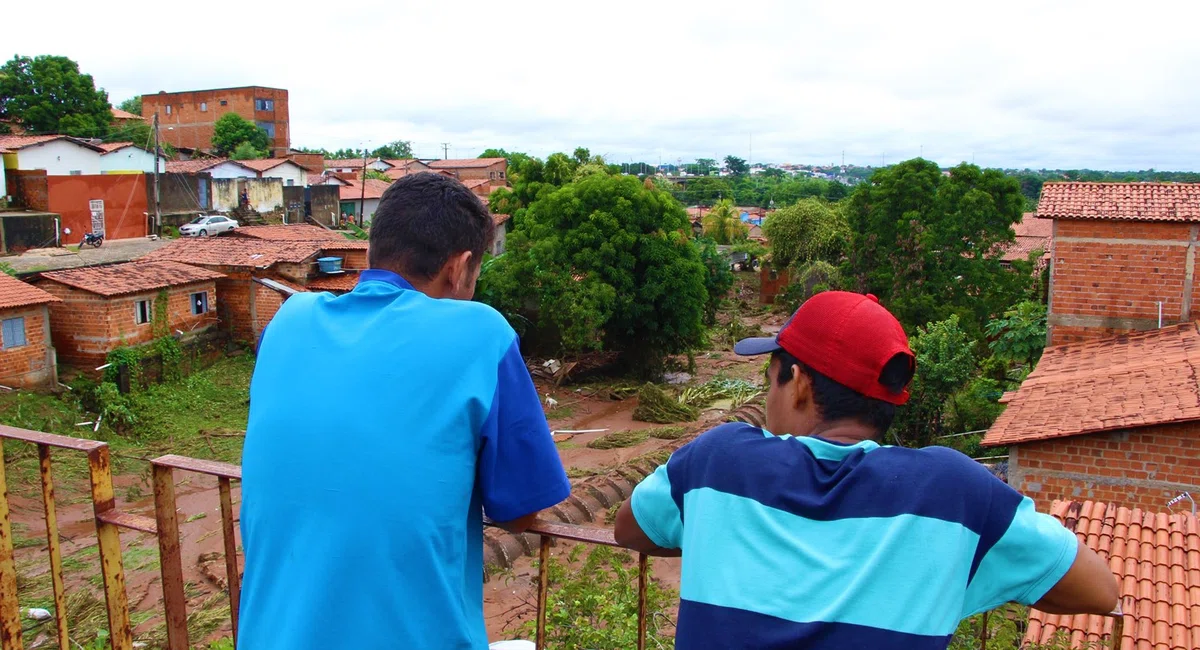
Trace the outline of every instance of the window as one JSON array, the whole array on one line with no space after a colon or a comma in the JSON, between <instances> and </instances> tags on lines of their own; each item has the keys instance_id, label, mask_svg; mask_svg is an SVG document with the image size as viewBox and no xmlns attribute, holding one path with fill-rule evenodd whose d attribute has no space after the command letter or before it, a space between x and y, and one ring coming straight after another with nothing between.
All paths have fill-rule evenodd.
<instances>
[{"instance_id":1,"label":"window","mask_svg":"<svg viewBox=\"0 0 1200 650\"><path fill-rule=\"evenodd\" d=\"M286 181L286 185L289 186L294 186L294 179L287 179Z\"/></svg>"},{"instance_id":2,"label":"window","mask_svg":"<svg viewBox=\"0 0 1200 650\"><path fill-rule=\"evenodd\" d=\"M208 312L208 296L207 292L198 292L190 295L192 314L195 315L200 315Z\"/></svg>"},{"instance_id":3,"label":"window","mask_svg":"<svg viewBox=\"0 0 1200 650\"><path fill-rule=\"evenodd\" d=\"M227 106L227 100L220 100L220 105L223 106Z\"/></svg>"},{"instance_id":4,"label":"window","mask_svg":"<svg viewBox=\"0 0 1200 650\"><path fill-rule=\"evenodd\" d=\"M274 101L271 99L255 99L255 110L260 111L274 111Z\"/></svg>"},{"instance_id":5,"label":"window","mask_svg":"<svg viewBox=\"0 0 1200 650\"><path fill-rule=\"evenodd\" d=\"M139 325L149 323L151 319L151 309L149 300L142 300L135 303L135 323Z\"/></svg>"},{"instance_id":6,"label":"window","mask_svg":"<svg viewBox=\"0 0 1200 650\"><path fill-rule=\"evenodd\" d=\"M8 349L23 346L27 343L25 335L25 321L24 317L18 317L2 320L2 345L3 349Z\"/></svg>"},{"instance_id":7,"label":"window","mask_svg":"<svg viewBox=\"0 0 1200 650\"><path fill-rule=\"evenodd\" d=\"M505 173L504 171L500 171L499 173L498 171L498 176L500 179L504 179L505 177Z\"/></svg>"},{"instance_id":8,"label":"window","mask_svg":"<svg viewBox=\"0 0 1200 650\"><path fill-rule=\"evenodd\" d=\"M269 138L274 139L275 137L275 123L271 122L259 121L255 123L259 128L263 129L267 134Z\"/></svg>"},{"instance_id":9,"label":"window","mask_svg":"<svg viewBox=\"0 0 1200 650\"><path fill-rule=\"evenodd\" d=\"M73 176L77 176L82 175L82 171L80 170L70 170L69 175Z\"/></svg>"},{"instance_id":10,"label":"window","mask_svg":"<svg viewBox=\"0 0 1200 650\"><path fill-rule=\"evenodd\" d=\"M165 106L165 112L168 116L172 114L172 106L168 104L168 105Z\"/></svg>"},{"instance_id":11,"label":"window","mask_svg":"<svg viewBox=\"0 0 1200 650\"><path fill-rule=\"evenodd\" d=\"M200 111L203 112L207 112L207 103L205 102L201 102L200 105Z\"/></svg>"},{"instance_id":12,"label":"window","mask_svg":"<svg viewBox=\"0 0 1200 650\"><path fill-rule=\"evenodd\" d=\"M497 172L490 172L489 175L489 179L494 180L496 179Z\"/></svg>"}]
</instances>

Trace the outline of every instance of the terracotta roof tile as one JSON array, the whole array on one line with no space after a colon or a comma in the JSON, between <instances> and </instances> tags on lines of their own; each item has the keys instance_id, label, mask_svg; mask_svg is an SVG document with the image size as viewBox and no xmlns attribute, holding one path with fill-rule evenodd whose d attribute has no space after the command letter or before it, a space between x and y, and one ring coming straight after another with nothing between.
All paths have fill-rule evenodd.
<instances>
[{"instance_id":1,"label":"terracotta roof tile","mask_svg":"<svg viewBox=\"0 0 1200 650\"><path fill-rule=\"evenodd\" d=\"M468 179L462 181L463 185L474 191L479 188L489 186L491 181L487 179Z\"/></svg>"},{"instance_id":2,"label":"terracotta roof tile","mask_svg":"<svg viewBox=\"0 0 1200 650\"><path fill-rule=\"evenodd\" d=\"M105 153L109 153L127 147L135 146L132 142L113 142L109 143L101 143L96 145L105 151Z\"/></svg>"},{"instance_id":3,"label":"terracotta roof tile","mask_svg":"<svg viewBox=\"0 0 1200 650\"><path fill-rule=\"evenodd\" d=\"M325 168L328 169L346 168L351 169L361 169L365 166L362 158L355 159L329 159L325 160ZM365 164L370 165L376 162L384 162L389 165L393 164L378 158L368 158Z\"/></svg>"},{"instance_id":4,"label":"terracotta roof tile","mask_svg":"<svg viewBox=\"0 0 1200 650\"><path fill-rule=\"evenodd\" d=\"M271 241L247 237L181 238L141 258L146 261L172 261L207 266L223 266L265 269L279 263L298 263L305 262L319 253L321 242L305 241Z\"/></svg>"},{"instance_id":5,"label":"terracotta roof tile","mask_svg":"<svg viewBox=\"0 0 1200 650\"><path fill-rule=\"evenodd\" d=\"M495 225L498 226L508 221L511 217L511 215L499 214L492 214L493 220Z\"/></svg>"},{"instance_id":6,"label":"terracotta roof tile","mask_svg":"<svg viewBox=\"0 0 1200 650\"><path fill-rule=\"evenodd\" d=\"M1195 555L1200 562L1200 549L1185 548L1181 541L1197 526L1197 518L1189 513L1149 513L1105 503L1054 501L1050 512L1078 534L1095 529L1098 521L1101 530L1112 528L1114 532L1114 550L1111 555L1104 549L1092 544L1090 534L1086 543L1108 561L1118 580L1125 623L1121 647L1178 650L1194 650L1200 647L1200 573L1175 572L1164 560L1182 554ZM1025 643L1049 643L1057 634L1066 633L1077 646L1085 641L1098 642L1112 634L1114 619L1106 616L1055 616L1031 609ZM1116 548L1127 549L1144 559L1139 561L1132 557L1122 560L1116 554Z\"/></svg>"},{"instance_id":7,"label":"terracotta roof tile","mask_svg":"<svg viewBox=\"0 0 1200 650\"><path fill-rule=\"evenodd\" d=\"M65 138L67 136L57 135L0 135L0 148L8 149L14 151L26 147Z\"/></svg>"},{"instance_id":8,"label":"terracotta roof tile","mask_svg":"<svg viewBox=\"0 0 1200 650\"><path fill-rule=\"evenodd\" d=\"M167 161L165 170L169 173L198 173L228 162L242 167L251 172L257 173L257 171L245 165L243 161L234 161L226 159L214 158L203 158L197 159L178 161Z\"/></svg>"},{"instance_id":9,"label":"terracotta roof tile","mask_svg":"<svg viewBox=\"0 0 1200 650\"><path fill-rule=\"evenodd\" d=\"M1200 420L1200 391L1196 382L1200 371L1200 335L1194 322L1155 330L1047 348L1033 373L1028 376L984 438L983 445L996 446L1117 429L1195 420Z\"/></svg>"},{"instance_id":10,"label":"terracotta roof tile","mask_svg":"<svg viewBox=\"0 0 1200 650\"><path fill-rule=\"evenodd\" d=\"M324 275L308 282L308 290L323 291L348 292L354 289L359 279L359 272L345 272L345 273L330 275Z\"/></svg>"},{"instance_id":11,"label":"terracotta roof tile","mask_svg":"<svg viewBox=\"0 0 1200 650\"><path fill-rule=\"evenodd\" d=\"M406 169L416 168L418 170L423 170L428 169L428 165L416 159L385 159L386 162L395 168Z\"/></svg>"},{"instance_id":12,"label":"terracotta roof tile","mask_svg":"<svg viewBox=\"0 0 1200 650\"><path fill-rule=\"evenodd\" d=\"M347 241L343 235L312 224L297 224L295 225L279 225L247 226L238 228L229 234L234 237L244 237L272 241Z\"/></svg>"},{"instance_id":13,"label":"terracotta roof tile","mask_svg":"<svg viewBox=\"0 0 1200 650\"><path fill-rule=\"evenodd\" d=\"M264 172L284 164L289 163L301 168L303 167L291 159L283 158L271 158L267 159L242 160L237 162L242 165L260 172Z\"/></svg>"},{"instance_id":14,"label":"terracotta roof tile","mask_svg":"<svg viewBox=\"0 0 1200 650\"><path fill-rule=\"evenodd\" d=\"M435 160L427 163L431 168L438 169L454 169L475 168L488 167L501 162L506 162L506 158L473 158L469 159L457 159Z\"/></svg>"},{"instance_id":15,"label":"terracotta roof tile","mask_svg":"<svg viewBox=\"0 0 1200 650\"><path fill-rule=\"evenodd\" d=\"M1053 224L1052 220L1037 218L1034 213L1025 213L1021 221L1013 226L1015 237L1014 242L1006 246L1000 258L1005 261L1024 260L1035 250L1042 250L1044 259L1049 259Z\"/></svg>"},{"instance_id":16,"label":"terracotta roof tile","mask_svg":"<svg viewBox=\"0 0 1200 650\"><path fill-rule=\"evenodd\" d=\"M391 168L383 173L393 180L397 180L403 177L423 173L432 173L439 174L453 178L454 172L447 170L437 170L414 168Z\"/></svg>"},{"instance_id":17,"label":"terracotta roof tile","mask_svg":"<svg viewBox=\"0 0 1200 650\"><path fill-rule=\"evenodd\" d=\"M42 278L103 296L115 296L154 290L222 278L222 274L205 269L180 263L167 261L151 262L131 262L107 266L86 267L41 273Z\"/></svg>"},{"instance_id":18,"label":"terracotta roof tile","mask_svg":"<svg viewBox=\"0 0 1200 650\"><path fill-rule=\"evenodd\" d=\"M1044 183L1036 214L1039 218L1084 219L1110 219L1144 221L1200 221L1200 184L1168 183L1053 183Z\"/></svg>"},{"instance_id":19,"label":"terracotta roof tile","mask_svg":"<svg viewBox=\"0 0 1200 650\"><path fill-rule=\"evenodd\" d=\"M60 301L55 296L43 290L4 273L0 273L0 309L4 309L29 306Z\"/></svg>"},{"instance_id":20,"label":"terracotta roof tile","mask_svg":"<svg viewBox=\"0 0 1200 650\"><path fill-rule=\"evenodd\" d=\"M376 199L381 198L383 193L389 186L388 182L377 179L366 179L365 197L360 181L354 180L346 182L348 184L340 187L340 200L345 201L367 199Z\"/></svg>"},{"instance_id":21,"label":"terracotta roof tile","mask_svg":"<svg viewBox=\"0 0 1200 650\"><path fill-rule=\"evenodd\" d=\"M114 120L144 120L144 117L113 107L111 111Z\"/></svg>"}]
</instances>

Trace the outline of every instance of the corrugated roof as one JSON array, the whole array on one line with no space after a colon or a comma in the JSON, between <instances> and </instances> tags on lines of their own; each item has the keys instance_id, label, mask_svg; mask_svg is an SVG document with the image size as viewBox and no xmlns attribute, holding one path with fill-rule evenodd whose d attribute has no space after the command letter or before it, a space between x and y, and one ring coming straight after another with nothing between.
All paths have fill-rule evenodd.
<instances>
[{"instance_id":1,"label":"corrugated roof","mask_svg":"<svg viewBox=\"0 0 1200 650\"><path fill-rule=\"evenodd\" d=\"M42 278L103 296L115 296L154 290L222 278L222 274L205 269L180 263L167 261L145 262L138 261L108 266L86 267L41 273Z\"/></svg>"},{"instance_id":2,"label":"corrugated roof","mask_svg":"<svg viewBox=\"0 0 1200 650\"><path fill-rule=\"evenodd\" d=\"M1153 513L1100 502L1054 501L1050 512L1076 534L1080 540L1106 560L1119 583L1125 630L1119 647L1125 650L1195 650L1200 647L1200 525L1191 513ZM1063 616L1031 610L1025 643L1049 644L1060 634L1066 634L1074 648L1097 643L1113 633L1113 617L1085 615Z\"/></svg>"},{"instance_id":3,"label":"corrugated roof","mask_svg":"<svg viewBox=\"0 0 1200 650\"><path fill-rule=\"evenodd\" d=\"M213 237L209 238L180 238L140 259L148 261L171 261L208 266L224 266L265 269L279 263L299 263L307 261L320 253L321 242L305 241L270 241L248 237Z\"/></svg>"},{"instance_id":4,"label":"corrugated roof","mask_svg":"<svg viewBox=\"0 0 1200 650\"><path fill-rule=\"evenodd\" d=\"M1147 426L1200 419L1200 389L1196 383L1200 372L1200 333L1193 322L1153 330L1047 348L1035 370L1027 377L983 439L983 445L998 446L1112 430Z\"/></svg>"},{"instance_id":5,"label":"corrugated roof","mask_svg":"<svg viewBox=\"0 0 1200 650\"><path fill-rule=\"evenodd\" d=\"M427 163L431 168L438 169L454 169L475 168L488 167L498 163L506 163L506 158L473 158L469 159L457 159L435 160Z\"/></svg>"},{"instance_id":6,"label":"corrugated roof","mask_svg":"<svg viewBox=\"0 0 1200 650\"><path fill-rule=\"evenodd\" d=\"M59 301L58 298L43 290L4 273L0 273L0 309L4 309L29 306Z\"/></svg>"},{"instance_id":7,"label":"corrugated roof","mask_svg":"<svg viewBox=\"0 0 1200 650\"><path fill-rule=\"evenodd\" d=\"M1189 222L1200 221L1200 184L1172 183L1103 183L1081 182L1051 182L1044 183L1036 214L1040 218L1083 219L1104 219L1142 221L1178 221Z\"/></svg>"}]
</instances>

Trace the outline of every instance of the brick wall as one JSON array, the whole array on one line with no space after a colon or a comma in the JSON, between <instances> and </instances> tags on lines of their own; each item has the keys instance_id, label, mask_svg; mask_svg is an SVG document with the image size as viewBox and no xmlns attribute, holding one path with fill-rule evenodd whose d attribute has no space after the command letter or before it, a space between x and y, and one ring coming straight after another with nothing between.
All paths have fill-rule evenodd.
<instances>
[{"instance_id":1,"label":"brick wall","mask_svg":"<svg viewBox=\"0 0 1200 650\"><path fill-rule=\"evenodd\" d=\"M1010 448L1009 481L1012 486L1034 499L1040 510L1046 510L1054 499L1093 499L1159 511L1165 510L1167 501L1185 491L1200 495L1200 421L1026 443Z\"/></svg>"},{"instance_id":2,"label":"brick wall","mask_svg":"<svg viewBox=\"0 0 1200 650\"><path fill-rule=\"evenodd\" d=\"M143 344L152 341L155 337L153 313L150 323L138 324L135 317L135 302L146 300L150 301L152 313L156 307L157 291L108 298L44 279L38 286L63 300L50 306L50 317L52 338L61 361L84 368L101 364L109 352L119 347ZM168 334L177 334L178 330L190 335L216 325L217 315L213 308L217 299L217 288L213 280L172 287L168 294ZM194 316L191 312L191 294L200 292L208 292L209 313Z\"/></svg>"},{"instance_id":3,"label":"brick wall","mask_svg":"<svg viewBox=\"0 0 1200 650\"><path fill-rule=\"evenodd\" d=\"M484 179L496 181L498 186L502 186L507 179L500 174L506 174L507 161L499 161L487 167L468 167L449 170L454 173L457 178L463 181L478 179Z\"/></svg>"},{"instance_id":4,"label":"brick wall","mask_svg":"<svg viewBox=\"0 0 1200 650\"><path fill-rule=\"evenodd\" d=\"M255 340L283 304L285 298L281 293L256 282L254 286L256 293L254 303L253 323Z\"/></svg>"},{"instance_id":5,"label":"brick wall","mask_svg":"<svg viewBox=\"0 0 1200 650\"><path fill-rule=\"evenodd\" d=\"M7 349L0 349L0 384L12 388L43 389L52 389L57 381L57 372L55 350L51 347L48 310L45 304L35 306L0 310L0 319L24 318L26 345Z\"/></svg>"},{"instance_id":6,"label":"brick wall","mask_svg":"<svg viewBox=\"0 0 1200 650\"><path fill-rule=\"evenodd\" d=\"M1158 303L1162 302L1162 321L1164 325L1190 321L1196 313L1195 252L1200 233L1199 224L1160 222L1132 222L1105 220L1056 220L1050 295L1049 340L1051 345L1087 340L1124 332L1152 329L1158 326Z\"/></svg>"},{"instance_id":7,"label":"brick wall","mask_svg":"<svg viewBox=\"0 0 1200 650\"><path fill-rule=\"evenodd\" d=\"M763 264L760 271L760 280L761 284L760 293L760 299L763 304L773 304L776 296L787 288L790 278L789 270L785 269L778 270L767 264Z\"/></svg>"},{"instance_id":8,"label":"brick wall","mask_svg":"<svg viewBox=\"0 0 1200 650\"><path fill-rule=\"evenodd\" d=\"M284 298L280 293L252 280L253 276L244 269L225 267L207 267L225 274L226 278L217 280L218 303L217 310L222 329L230 333L235 340L255 343L264 328L282 305Z\"/></svg>"},{"instance_id":9,"label":"brick wall","mask_svg":"<svg viewBox=\"0 0 1200 650\"><path fill-rule=\"evenodd\" d=\"M142 115L148 119L158 112L163 140L177 147L211 149L214 123L225 114L231 112L253 122L268 122L274 124L275 136L271 143L272 155L280 157L287 155L290 141L288 95L287 90L258 87L245 87L187 92L150 94L142 96ZM272 111L256 111L255 99L270 99L275 103ZM165 112L168 104L172 113Z\"/></svg>"},{"instance_id":10,"label":"brick wall","mask_svg":"<svg viewBox=\"0 0 1200 650\"><path fill-rule=\"evenodd\" d=\"M9 192L13 197L13 206L35 211L50 211L49 204L47 174L45 170L25 170L7 169L5 173Z\"/></svg>"}]
</instances>

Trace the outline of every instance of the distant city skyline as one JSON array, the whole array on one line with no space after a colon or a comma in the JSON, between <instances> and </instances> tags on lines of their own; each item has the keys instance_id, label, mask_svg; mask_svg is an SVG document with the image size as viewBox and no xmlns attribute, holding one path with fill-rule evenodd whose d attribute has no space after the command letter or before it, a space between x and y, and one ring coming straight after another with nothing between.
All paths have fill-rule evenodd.
<instances>
[{"instance_id":1,"label":"distant city skyline","mask_svg":"<svg viewBox=\"0 0 1200 650\"><path fill-rule=\"evenodd\" d=\"M448 141L451 157L471 157L492 146L541 156L582 146L615 162L673 162L731 154L756 162L827 164L879 165L921 156L949 167L967 160L987 167L1122 170L1200 170L1200 64L1200 45L1189 31L1200 15L1196 3L1149 3L1132 12L1090 3L1008 2L1003 7L928 1L916 6L886 2L834 3L641 3L618 0L597 8L551 2L382 4L331 11L326 3L298 1L283 11L274 6L214 1L204 9L131 0L118 15L105 5L70 0L23 8L23 24L53 28L11 30L6 39L7 55L61 54L76 60L117 103L133 95L244 85L283 87L290 93L292 145L338 149L409 139L420 157L441 157ZM145 38L160 33L169 25L171 39Z\"/></svg>"}]
</instances>

